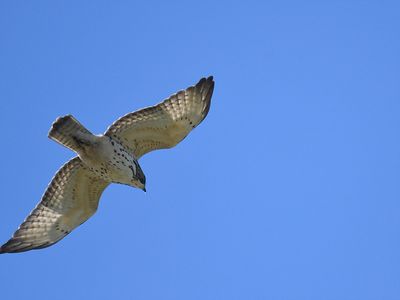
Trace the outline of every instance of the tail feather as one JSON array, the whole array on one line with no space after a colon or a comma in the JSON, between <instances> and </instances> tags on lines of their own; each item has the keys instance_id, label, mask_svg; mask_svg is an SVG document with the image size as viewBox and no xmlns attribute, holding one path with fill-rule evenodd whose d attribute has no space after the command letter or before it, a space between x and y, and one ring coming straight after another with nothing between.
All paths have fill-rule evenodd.
<instances>
[{"instance_id":1,"label":"tail feather","mask_svg":"<svg viewBox=\"0 0 400 300\"><path fill-rule=\"evenodd\" d=\"M55 141L69 148L74 151L78 151L80 149L81 145L77 139L80 134L88 134L92 135L92 133L88 130L81 124L71 115L67 115L62 117L57 118L53 124L49 132L48 136Z\"/></svg>"}]
</instances>

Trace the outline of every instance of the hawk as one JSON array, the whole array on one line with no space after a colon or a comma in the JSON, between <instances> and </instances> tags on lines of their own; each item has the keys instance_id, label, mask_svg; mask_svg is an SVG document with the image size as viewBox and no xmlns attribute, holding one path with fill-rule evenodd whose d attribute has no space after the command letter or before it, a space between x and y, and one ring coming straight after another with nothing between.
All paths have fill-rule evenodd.
<instances>
[{"instance_id":1,"label":"hawk","mask_svg":"<svg viewBox=\"0 0 400 300\"><path fill-rule=\"evenodd\" d=\"M207 116L214 87L213 77L203 78L195 85L178 92L159 104L130 113L117 120L102 135L94 135L75 119L71 114L58 118L53 124L49 132L49 138L74 151L77 155L61 167L49 184L40 202L20 226L9 241L0 247L0 253L13 253L48 247L59 241L88 219L96 212L101 194L110 183L119 183L145 190L145 176L138 162L141 156L153 150L171 148L181 141Z\"/></svg>"}]
</instances>

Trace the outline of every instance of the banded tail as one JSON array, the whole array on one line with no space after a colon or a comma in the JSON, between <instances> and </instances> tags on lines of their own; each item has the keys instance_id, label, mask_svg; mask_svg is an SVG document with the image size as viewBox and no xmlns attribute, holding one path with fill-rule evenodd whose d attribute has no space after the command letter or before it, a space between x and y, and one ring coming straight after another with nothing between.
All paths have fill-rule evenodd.
<instances>
[{"instance_id":1,"label":"banded tail","mask_svg":"<svg viewBox=\"0 0 400 300\"><path fill-rule=\"evenodd\" d=\"M59 143L64 146L76 152L82 149L83 144L89 141L93 134L88 130L81 124L71 115L67 115L62 117L57 118L53 124L48 134L48 137Z\"/></svg>"}]
</instances>

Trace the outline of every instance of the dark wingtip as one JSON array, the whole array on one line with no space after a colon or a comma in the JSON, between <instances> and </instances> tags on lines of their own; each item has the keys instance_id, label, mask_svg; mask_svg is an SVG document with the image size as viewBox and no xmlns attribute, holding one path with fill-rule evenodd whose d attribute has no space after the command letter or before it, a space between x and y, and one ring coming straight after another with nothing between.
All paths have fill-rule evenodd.
<instances>
[{"instance_id":1,"label":"dark wingtip","mask_svg":"<svg viewBox=\"0 0 400 300\"><path fill-rule=\"evenodd\" d=\"M200 79L198 83L195 85L197 86L201 85L206 82L206 83L210 83L214 84L213 76L207 76L209 77L204 77Z\"/></svg>"},{"instance_id":2,"label":"dark wingtip","mask_svg":"<svg viewBox=\"0 0 400 300\"><path fill-rule=\"evenodd\" d=\"M15 251L21 243L17 242L14 238L11 238L4 244L0 247L0 254L9 253L17 252Z\"/></svg>"},{"instance_id":3,"label":"dark wingtip","mask_svg":"<svg viewBox=\"0 0 400 300\"><path fill-rule=\"evenodd\" d=\"M0 247L0 254L11 253L19 253L28 251L41 249L46 248L54 244L59 241L53 242L46 242L41 244L37 244L35 245L31 243L21 242L16 239L12 238L9 241Z\"/></svg>"},{"instance_id":4,"label":"dark wingtip","mask_svg":"<svg viewBox=\"0 0 400 300\"><path fill-rule=\"evenodd\" d=\"M204 105L202 113L203 115L203 119L206 117L209 111L211 103L211 100L213 93L215 83L213 79L213 75L208 77L204 77L200 80L196 86L201 88L200 89L205 92L204 101L205 105Z\"/></svg>"},{"instance_id":5,"label":"dark wingtip","mask_svg":"<svg viewBox=\"0 0 400 300\"><path fill-rule=\"evenodd\" d=\"M0 254L10 253L11 252L10 245L12 241L12 239L9 240L9 241L4 244L0 247Z\"/></svg>"}]
</instances>

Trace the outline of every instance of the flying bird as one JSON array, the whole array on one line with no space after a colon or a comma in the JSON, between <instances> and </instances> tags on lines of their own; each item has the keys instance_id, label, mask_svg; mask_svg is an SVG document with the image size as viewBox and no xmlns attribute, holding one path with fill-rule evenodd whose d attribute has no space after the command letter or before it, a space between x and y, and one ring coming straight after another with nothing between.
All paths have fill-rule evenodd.
<instances>
[{"instance_id":1,"label":"flying bird","mask_svg":"<svg viewBox=\"0 0 400 300\"><path fill-rule=\"evenodd\" d=\"M0 247L0 253L13 253L48 247L59 241L88 219L96 212L101 194L109 184L116 183L125 184L145 191L146 179L138 161L142 155L154 150L170 148L175 146L187 136L191 130L201 123L208 113L214 86L213 77L203 78L195 85L178 92L159 104L130 113L117 120L101 135L94 135L71 115L67 115L59 118L54 122L48 134L49 138L74 151L77 155L62 166L51 181L39 203L17 230L9 241Z\"/></svg>"}]
</instances>

